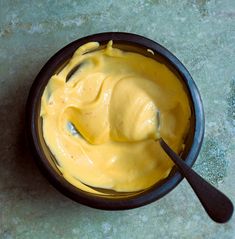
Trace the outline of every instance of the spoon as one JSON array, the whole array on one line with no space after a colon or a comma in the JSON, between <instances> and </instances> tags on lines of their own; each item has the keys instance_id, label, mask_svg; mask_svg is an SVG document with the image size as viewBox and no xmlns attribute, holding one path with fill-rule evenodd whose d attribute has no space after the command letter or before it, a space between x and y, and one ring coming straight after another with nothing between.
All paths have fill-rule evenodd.
<instances>
[{"instance_id":1,"label":"spoon","mask_svg":"<svg viewBox=\"0 0 235 239\"><path fill-rule=\"evenodd\" d=\"M205 210L212 220L219 223L224 223L228 221L231 217L233 213L233 205L229 198L205 180L199 175L182 160L167 144L161 137L159 140L161 146L171 159L175 163L181 174L185 177L199 199L201 203Z\"/></svg>"},{"instance_id":2,"label":"spoon","mask_svg":"<svg viewBox=\"0 0 235 239\"><path fill-rule=\"evenodd\" d=\"M157 111L157 138L154 140L159 141L160 145L177 167L182 175L185 177L199 199L201 203L205 210L212 220L219 223L224 223L228 221L231 217L233 213L233 205L229 198L205 180L199 175L182 160L170 147L163 139L160 135L160 111ZM85 185L99 192L103 193L112 194L116 194L115 190L105 189L99 188L87 185L83 182L81 182ZM76 132L80 134L78 130L77 130L72 123L72 126ZM123 192L122 195L126 195L130 193Z\"/></svg>"}]
</instances>

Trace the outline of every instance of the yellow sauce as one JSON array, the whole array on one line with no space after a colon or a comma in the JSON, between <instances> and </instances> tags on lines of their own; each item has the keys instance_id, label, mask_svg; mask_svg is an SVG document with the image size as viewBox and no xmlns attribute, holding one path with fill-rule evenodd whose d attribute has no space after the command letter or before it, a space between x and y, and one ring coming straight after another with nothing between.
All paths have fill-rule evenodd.
<instances>
[{"instance_id":1,"label":"yellow sauce","mask_svg":"<svg viewBox=\"0 0 235 239\"><path fill-rule=\"evenodd\" d=\"M97 50L100 44L96 42L88 43L78 48L66 66L58 73L52 76L45 89L41 101L41 115L43 119L43 135L47 145L58 162L60 171L69 182L77 187L87 191L94 191L85 185L124 192L138 191L149 187L168 176L173 164L156 140L159 135L178 153L183 149L184 140L189 128L189 121L191 113L187 96L182 85L176 75L172 72L165 65L145 56L131 52L125 52L112 47L112 41L110 41L105 49ZM160 111L160 128L157 123L156 111Z\"/></svg>"}]
</instances>

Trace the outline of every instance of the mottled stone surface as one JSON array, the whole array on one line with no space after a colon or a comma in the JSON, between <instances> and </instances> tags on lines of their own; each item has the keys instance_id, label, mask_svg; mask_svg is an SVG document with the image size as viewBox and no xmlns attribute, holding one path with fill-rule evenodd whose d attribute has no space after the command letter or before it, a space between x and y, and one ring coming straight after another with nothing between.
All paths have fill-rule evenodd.
<instances>
[{"instance_id":1,"label":"mottled stone surface","mask_svg":"<svg viewBox=\"0 0 235 239\"><path fill-rule=\"evenodd\" d=\"M194 166L195 170L228 195L235 202L235 80L235 0L210 1L206 0L134 0L68 1L36 1L0 0L0 142L0 238L7 239L50 238L54 239L95 238L137 239L141 238L182 239L235 239L235 223L234 216L228 224L219 225L211 221L203 210L188 184L184 181L173 191L159 201L138 209L119 212L107 212L88 208L71 201L56 191L40 174L24 144L24 108L29 89L37 73L49 57L67 43L83 36L104 31L127 31L137 33L153 39L167 47L187 66L200 90L204 104L206 119L206 135L199 159Z\"/></svg>"}]
</instances>

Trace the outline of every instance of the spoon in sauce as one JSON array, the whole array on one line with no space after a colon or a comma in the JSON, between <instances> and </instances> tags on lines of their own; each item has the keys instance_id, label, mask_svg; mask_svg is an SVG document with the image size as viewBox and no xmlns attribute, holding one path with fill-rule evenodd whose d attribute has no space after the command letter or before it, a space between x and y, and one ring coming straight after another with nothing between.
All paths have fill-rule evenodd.
<instances>
[{"instance_id":1,"label":"spoon in sauce","mask_svg":"<svg viewBox=\"0 0 235 239\"><path fill-rule=\"evenodd\" d=\"M199 199L201 203L205 210L212 220L219 223L224 223L228 221L231 217L233 213L233 205L230 199L217 189L205 180L199 175L182 160L170 147L161 137L160 137L155 141L159 141L160 145L170 158L175 164L180 172L186 179ZM158 132L160 127L160 113L161 112L157 111Z\"/></svg>"},{"instance_id":2,"label":"spoon in sauce","mask_svg":"<svg viewBox=\"0 0 235 239\"><path fill-rule=\"evenodd\" d=\"M230 199L217 189L205 180L199 175L182 160L179 155L175 153L160 135L160 111L157 111L156 117L157 119L157 134L154 140L159 142L162 148L167 154L177 167L181 174L185 177L200 201L205 210L212 220L219 223L224 223L228 221L231 217L233 213L233 205ZM114 194L123 195L128 195L131 193L125 192L117 192L113 190L109 189L99 188L88 185L81 181L85 185L103 194L109 194L116 195ZM72 123L70 123L70 131L83 137Z\"/></svg>"}]
</instances>

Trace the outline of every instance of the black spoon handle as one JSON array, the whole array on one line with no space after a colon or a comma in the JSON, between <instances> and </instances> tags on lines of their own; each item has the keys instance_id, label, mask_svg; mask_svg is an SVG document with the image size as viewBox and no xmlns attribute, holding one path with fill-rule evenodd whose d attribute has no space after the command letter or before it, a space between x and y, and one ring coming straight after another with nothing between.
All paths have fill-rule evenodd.
<instances>
[{"instance_id":1,"label":"black spoon handle","mask_svg":"<svg viewBox=\"0 0 235 239\"><path fill-rule=\"evenodd\" d=\"M224 223L228 221L231 217L233 213L233 205L229 198L206 181L194 171L168 146L162 138L159 141L161 146L168 155L173 161L176 165L181 173L187 180L198 197L201 203L208 214L214 221L220 223Z\"/></svg>"}]
</instances>

